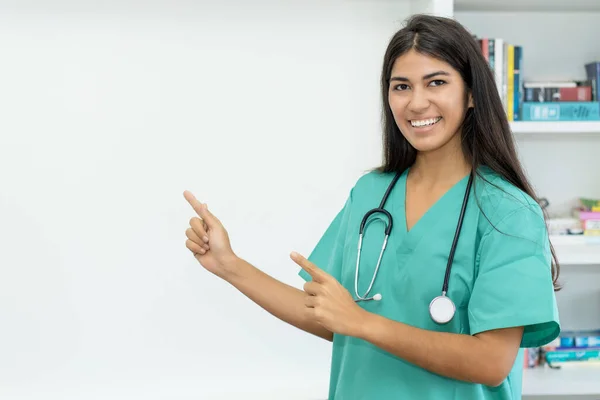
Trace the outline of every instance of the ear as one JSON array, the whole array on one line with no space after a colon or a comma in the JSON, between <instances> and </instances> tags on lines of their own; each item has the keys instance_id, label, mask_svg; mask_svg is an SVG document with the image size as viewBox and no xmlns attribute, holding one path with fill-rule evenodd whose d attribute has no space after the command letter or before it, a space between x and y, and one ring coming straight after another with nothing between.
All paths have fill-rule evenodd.
<instances>
[{"instance_id":1,"label":"ear","mask_svg":"<svg viewBox=\"0 0 600 400\"><path fill-rule=\"evenodd\" d=\"M474 108L474 104L473 99L472 92L469 91L468 96L468 108Z\"/></svg>"}]
</instances>

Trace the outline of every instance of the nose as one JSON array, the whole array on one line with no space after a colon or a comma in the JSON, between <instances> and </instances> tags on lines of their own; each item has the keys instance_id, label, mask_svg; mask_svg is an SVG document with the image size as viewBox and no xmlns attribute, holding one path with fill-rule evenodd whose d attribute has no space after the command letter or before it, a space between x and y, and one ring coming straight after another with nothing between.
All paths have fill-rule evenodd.
<instances>
[{"instance_id":1,"label":"nose","mask_svg":"<svg viewBox=\"0 0 600 400\"><path fill-rule=\"evenodd\" d=\"M430 103L428 96L427 98L427 93L423 90L417 88L411 91L411 96L408 105L408 110L417 114L423 112L429 107Z\"/></svg>"}]
</instances>

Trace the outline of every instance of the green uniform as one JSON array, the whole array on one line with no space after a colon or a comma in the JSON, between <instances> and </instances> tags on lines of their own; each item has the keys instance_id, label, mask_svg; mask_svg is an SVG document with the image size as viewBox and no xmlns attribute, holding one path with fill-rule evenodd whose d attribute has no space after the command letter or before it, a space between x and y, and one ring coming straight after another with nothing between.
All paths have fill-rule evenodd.
<instances>
[{"instance_id":1,"label":"green uniform","mask_svg":"<svg viewBox=\"0 0 600 400\"><path fill-rule=\"evenodd\" d=\"M441 293L448 258L468 181L467 176L455 185L427 211L408 232L405 217L406 171L402 174L388 198L385 209L391 213L394 223L370 296L380 292L383 300L357 303L365 309L393 320L426 330L471 335L494 329L521 326L525 327L521 350L507 379L498 388L450 379L423 369L360 339L334 334L330 381L329 400L375 400L400 399L465 400L480 399L513 400L521 398L523 359L523 348L540 346L550 342L559 335L560 327L551 274L551 256L546 226L541 209L534 200L488 168L481 168L479 172L489 183L477 176L474 180L450 276L448 295L456 304L456 314L448 324L440 325L431 320L429 310L430 301ZM333 276L355 297L354 288L359 227L365 212L378 206L394 174L371 172L360 178L352 189L344 206L332 222L309 257L310 261ZM358 293L363 296L371 281L384 237L384 223L373 216L373 221L366 225L362 248ZM306 281L311 277L301 269L300 274Z\"/></svg>"}]
</instances>

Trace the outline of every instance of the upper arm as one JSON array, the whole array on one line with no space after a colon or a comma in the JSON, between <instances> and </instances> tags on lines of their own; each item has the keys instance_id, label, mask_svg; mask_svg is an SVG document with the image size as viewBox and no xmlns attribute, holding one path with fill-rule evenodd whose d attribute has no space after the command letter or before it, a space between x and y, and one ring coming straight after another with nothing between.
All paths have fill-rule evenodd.
<instances>
[{"instance_id":1,"label":"upper arm","mask_svg":"<svg viewBox=\"0 0 600 400\"><path fill-rule=\"evenodd\" d=\"M548 343L558 336L560 328L551 272L551 256L547 231L542 211L534 205L513 207L510 212L503 212L504 217L492 227L481 240L477 258L477 272L468 308L468 315L471 334L480 336L487 331L482 337L502 337L499 341L514 343L515 337L520 336L519 347L537 347ZM511 331L504 328L522 328L522 335L517 335L515 330Z\"/></svg>"}]
</instances>

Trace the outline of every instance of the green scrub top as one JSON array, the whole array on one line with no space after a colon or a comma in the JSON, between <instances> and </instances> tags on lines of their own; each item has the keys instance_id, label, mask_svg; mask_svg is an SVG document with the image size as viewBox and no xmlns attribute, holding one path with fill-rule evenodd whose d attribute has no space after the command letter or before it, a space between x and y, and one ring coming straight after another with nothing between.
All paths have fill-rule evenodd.
<instances>
[{"instance_id":1,"label":"green scrub top","mask_svg":"<svg viewBox=\"0 0 600 400\"><path fill-rule=\"evenodd\" d=\"M483 166L474 180L450 276L448 295L456 304L456 314L448 324L439 325L431 320L428 307L432 299L441 294L447 261L468 181L468 176L457 183L435 203L408 232L405 217L406 170L398 180L384 207L393 216L393 227L370 296L380 292L382 300L357 303L364 309L396 321L427 330L472 335L488 330L519 326L525 326L520 351L511 372L500 386L494 387L450 379L425 370L358 338L334 334L330 377L329 400L416 399L422 400L521 399L523 359L523 348L541 346L550 342L559 335L560 327L551 274L551 256L546 226L540 206L530 197L490 169ZM395 174L391 173L369 172L361 177L352 189L344 206L334 219L309 256L310 261L333 276L355 297L354 285L359 227L365 212L377 207ZM384 237L384 223L372 216L364 229L358 291L363 297L371 281ZM306 280L312 279L301 269L299 275Z\"/></svg>"}]
</instances>

